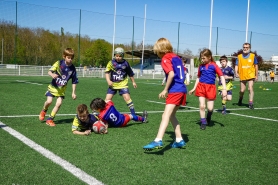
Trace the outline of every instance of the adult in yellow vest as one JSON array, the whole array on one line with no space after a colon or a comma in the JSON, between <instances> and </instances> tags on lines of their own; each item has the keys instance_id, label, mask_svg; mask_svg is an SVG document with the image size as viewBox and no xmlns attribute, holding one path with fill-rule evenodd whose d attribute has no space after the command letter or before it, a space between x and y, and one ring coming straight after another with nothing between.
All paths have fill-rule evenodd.
<instances>
[{"instance_id":1,"label":"adult in yellow vest","mask_svg":"<svg viewBox=\"0 0 278 185\"><path fill-rule=\"evenodd\" d=\"M243 53L238 55L236 62L235 69L236 77L239 77L240 81L240 88L238 105L241 106L245 90L246 90L246 85L248 81L249 97L249 107L250 109L254 109L253 103L254 93L253 84L254 86L254 81L257 81L258 77L258 62L256 56L255 58L255 54L250 52L251 50L251 44L249 43L244 43L243 46Z\"/></svg>"},{"instance_id":2,"label":"adult in yellow vest","mask_svg":"<svg viewBox=\"0 0 278 185\"><path fill-rule=\"evenodd\" d=\"M273 70L270 72L270 77L272 84L274 82L275 74Z\"/></svg>"}]
</instances>

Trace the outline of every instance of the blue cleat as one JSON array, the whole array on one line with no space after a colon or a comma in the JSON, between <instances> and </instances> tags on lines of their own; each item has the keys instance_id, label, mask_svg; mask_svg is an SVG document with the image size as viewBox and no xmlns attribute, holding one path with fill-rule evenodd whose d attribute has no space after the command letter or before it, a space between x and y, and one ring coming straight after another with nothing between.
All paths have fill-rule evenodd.
<instances>
[{"instance_id":1,"label":"blue cleat","mask_svg":"<svg viewBox=\"0 0 278 185\"><path fill-rule=\"evenodd\" d=\"M157 142L153 141L147 145L142 148L145 150L149 150L158 149L163 147L163 143L161 140Z\"/></svg>"},{"instance_id":2,"label":"blue cleat","mask_svg":"<svg viewBox=\"0 0 278 185\"><path fill-rule=\"evenodd\" d=\"M185 147L186 143L184 140L179 141L181 142L176 142L176 141L172 144L172 148L181 148Z\"/></svg>"}]
</instances>

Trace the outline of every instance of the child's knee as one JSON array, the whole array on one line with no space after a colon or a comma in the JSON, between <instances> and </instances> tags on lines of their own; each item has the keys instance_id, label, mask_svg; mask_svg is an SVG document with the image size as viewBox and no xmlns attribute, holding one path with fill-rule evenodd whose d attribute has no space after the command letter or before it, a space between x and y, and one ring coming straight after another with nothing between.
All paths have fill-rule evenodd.
<instances>
[{"instance_id":1,"label":"child's knee","mask_svg":"<svg viewBox=\"0 0 278 185\"><path fill-rule=\"evenodd\" d=\"M205 105L199 105L200 110L204 111L206 107Z\"/></svg>"}]
</instances>

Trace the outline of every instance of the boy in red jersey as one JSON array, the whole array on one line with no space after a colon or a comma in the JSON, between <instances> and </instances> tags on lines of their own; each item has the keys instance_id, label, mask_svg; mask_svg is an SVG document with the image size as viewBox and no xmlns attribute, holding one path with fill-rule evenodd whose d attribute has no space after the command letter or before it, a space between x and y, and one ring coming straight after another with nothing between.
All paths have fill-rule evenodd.
<instances>
[{"instance_id":1,"label":"boy in red jersey","mask_svg":"<svg viewBox=\"0 0 278 185\"><path fill-rule=\"evenodd\" d=\"M93 112L97 112L99 113L98 115L99 119L105 123L107 128L108 128L108 125L114 127L122 127L126 126L129 121L132 120L139 122L146 123L147 121L147 111L144 111L142 116L138 116L134 114L122 114L116 110L116 109L113 102L111 100L107 101L102 100L104 99L98 98L96 98L91 101L90 106ZM105 134L108 132L107 129L106 130L104 133Z\"/></svg>"},{"instance_id":2,"label":"boy in red jersey","mask_svg":"<svg viewBox=\"0 0 278 185\"><path fill-rule=\"evenodd\" d=\"M180 125L176 117L176 113L180 106L181 105L185 105L187 89L184 83L185 77L182 60L181 61L180 57L173 53L173 48L169 40L165 38L159 38L155 44L153 49L156 54L161 58L161 65L165 73L166 79L166 83L163 91L159 94L159 98L166 98L166 104L165 108L157 135L154 141L151 142L147 145L142 148L145 150L151 150L163 147L162 139L168 125L170 120L175 131L176 139L172 144L172 148L183 148L186 144L182 137Z\"/></svg>"},{"instance_id":3,"label":"boy in red jersey","mask_svg":"<svg viewBox=\"0 0 278 185\"><path fill-rule=\"evenodd\" d=\"M226 85L225 79L221 70L213 60L212 53L209 49L204 49L204 50L200 52L200 60L203 63L199 66L197 78L193 89L189 91L190 96L196 89L195 95L200 98L199 99L199 103L200 111L201 122L200 129L205 130L208 123L209 124L210 123L212 114L213 112L214 105L214 101L216 98L216 86L215 84L216 74L218 75L221 81L223 87L222 90L222 96L225 97L227 96ZM206 106L205 103L207 99L207 107L208 111L206 119L205 117L205 110Z\"/></svg>"}]
</instances>

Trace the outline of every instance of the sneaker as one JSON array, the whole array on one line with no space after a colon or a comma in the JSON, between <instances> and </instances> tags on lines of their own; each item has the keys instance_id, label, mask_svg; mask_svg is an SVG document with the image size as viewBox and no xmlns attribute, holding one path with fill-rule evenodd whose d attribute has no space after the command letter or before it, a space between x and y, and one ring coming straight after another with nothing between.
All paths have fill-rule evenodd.
<instances>
[{"instance_id":1,"label":"sneaker","mask_svg":"<svg viewBox=\"0 0 278 185\"><path fill-rule=\"evenodd\" d=\"M145 150L149 150L158 149L163 147L163 143L161 140L157 142L153 141L147 145L142 148Z\"/></svg>"},{"instance_id":2,"label":"sneaker","mask_svg":"<svg viewBox=\"0 0 278 185\"><path fill-rule=\"evenodd\" d=\"M249 104L249 108L253 110L254 108L253 104Z\"/></svg>"},{"instance_id":3,"label":"sneaker","mask_svg":"<svg viewBox=\"0 0 278 185\"><path fill-rule=\"evenodd\" d=\"M52 119L48 119L47 121L46 119L46 124L50 126L56 126Z\"/></svg>"},{"instance_id":4,"label":"sneaker","mask_svg":"<svg viewBox=\"0 0 278 185\"><path fill-rule=\"evenodd\" d=\"M183 148L186 144L184 140L179 141L181 142L176 142L176 141L172 144L172 148Z\"/></svg>"},{"instance_id":5,"label":"sneaker","mask_svg":"<svg viewBox=\"0 0 278 185\"><path fill-rule=\"evenodd\" d=\"M224 115L227 113L226 110L223 110L222 113Z\"/></svg>"},{"instance_id":6,"label":"sneaker","mask_svg":"<svg viewBox=\"0 0 278 185\"><path fill-rule=\"evenodd\" d=\"M46 112L42 110L40 113L39 118L40 121L43 121L45 118Z\"/></svg>"},{"instance_id":7,"label":"sneaker","mask_svg":"<svg viewBox=\"0 0 278 185\"><path fill-rule=\"evenodd\" d=\"M200 127L201 130L205 130L206 129L206 125L208 124L204 124L202 123Z\"/></svg>"},{"instance_id":8,"label":"sneaker","mask_svg":"<svg viewBox=\"0 0 278 185\"><path fill-rule=\"evenodd\" d=\"M142 116L144 119L143 123L147 123L147 120L148 114L146 110L144 110Z\"/></svg>"}]
</instances>

